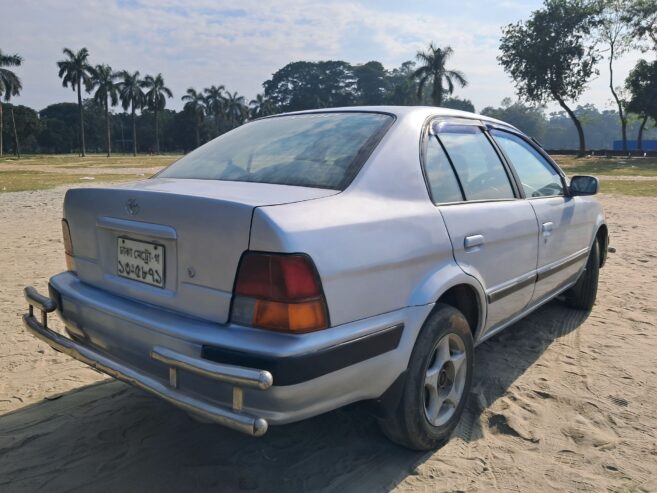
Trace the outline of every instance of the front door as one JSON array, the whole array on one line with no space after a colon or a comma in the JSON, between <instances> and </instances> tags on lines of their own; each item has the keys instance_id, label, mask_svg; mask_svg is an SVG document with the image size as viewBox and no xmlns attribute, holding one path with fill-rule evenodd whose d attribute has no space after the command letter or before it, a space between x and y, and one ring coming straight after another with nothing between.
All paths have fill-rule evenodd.
<instances>
[{"instance_id":1,"label":"front door","mask_svg":"<svg viewBox=\"0 0 657 493\"><path fill-rule=\"evenodd\" d=\"M565 189L563 179L555 167L530 143L518 135L500 130L492 130L491 134L512 164L519 178L528 202L535 211L539 226L538 241L537 281L532 302L539 302L554 293L576 277L586 261L590 238L590 224L584 215L576 214L577 198L565 196Z\"/></svg>"},{"instance_id":2,"label":"front door","mask_svg":"<svg viewBox=\"0 0 657 493\"><path fill-rule=\"evenodd\" d=\"M584 215L575 213L577 202L576 198L566 197L548 197L546 198L529 200L536 213L541 231L539 235L539 251L537 283L533 301L538 302L574 280L583 267L589 254L590 223L577 218L584 219Z\"/></svg>"}]
</instances>

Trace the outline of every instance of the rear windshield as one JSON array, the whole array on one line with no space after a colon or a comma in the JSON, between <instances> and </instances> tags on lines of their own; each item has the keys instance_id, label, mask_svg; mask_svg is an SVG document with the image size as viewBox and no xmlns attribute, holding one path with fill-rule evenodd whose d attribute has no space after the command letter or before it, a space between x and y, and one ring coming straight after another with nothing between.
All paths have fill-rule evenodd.
<instances>
[{"instance_id":1,"label":"rear windshield","mask_svg":"<svg viewBox=\"0 0 657 493\"><path fill-rule=\"evenodd\" d=\"M186 178L268 183L343 190L351 181L394 120L392 116L378 113L338 112L283 116L259 120L246 124L215 139L192 152L161 172L157 177L170 178Z\"/></svg>"}]
</instances>

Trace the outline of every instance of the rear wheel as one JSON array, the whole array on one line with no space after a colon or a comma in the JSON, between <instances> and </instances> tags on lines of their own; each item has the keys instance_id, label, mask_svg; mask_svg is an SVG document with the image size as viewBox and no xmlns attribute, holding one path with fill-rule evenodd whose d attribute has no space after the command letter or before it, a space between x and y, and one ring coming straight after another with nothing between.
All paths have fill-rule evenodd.
<instances>
[{"instance_id":1,"label":"rear wheel","mask_svg":"<svg viewBox=\"0 0 657 493\"><path fill-rule=\"evenodd\" d=\"M380 421L381 428L388 438L401 445L416 450L428 450L437 448L446 442L457 424L465 406L471 384L474 359L473 339L468 322L460 311L450 306L439 304L425 323L415 344L407 371L405 386L399 404L391 416Z\"/></svg>"},{"instance_id":2,"label":"rear wheel","mask_svg":"<svg viewBox=\"0 0 657 493\"><path fill-rule=\"evenodd\" d=\"M566 302L568 306L576 309L590 311L594 306L597 294L599 274L600 254L600 245L596 239L591 250L584 270L581 274L576 284L565 293Z\"/></svg>"}]
</instances>

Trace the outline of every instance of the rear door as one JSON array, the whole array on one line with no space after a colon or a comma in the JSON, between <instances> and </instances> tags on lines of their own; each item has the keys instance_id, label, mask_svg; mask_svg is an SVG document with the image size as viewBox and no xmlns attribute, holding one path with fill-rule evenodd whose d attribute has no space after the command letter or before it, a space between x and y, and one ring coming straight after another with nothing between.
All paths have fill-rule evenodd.
<instances>
[{"instance_id":1,"label":"rear door","mask_svg":"<svg viewBox=\"0 0 657 493\"><path fill-rule=\"evenodd\" d=\"M525 308L532 298L536 272L538 227L534 211L527 201L521 199L510 174L482 126L477 122L444 122L434 122L425 153L425 172L434 203L438 205L447 227L453 247L455 260L465 272L477 278L485 289L488 303L486 331L509 319Z\"/></svg>"},{"instance_id":2,"label":"rear door","mask_svg":"<svg viewBox=\"0 0 657 493\"><path fill-rule=\"evenodd\" d=\"M575 277L583 266L588 255L590 235L590 222L585 214L578 213L577 199L566 196L564 180L559 172L534 145L520 135L503 130L493 129L491 134L505 154L515 170L528 203L532 206L537 216L539 229L538 246L537 282L532 301L539 302L560 289Z\"/></svg>"}]
</instances>

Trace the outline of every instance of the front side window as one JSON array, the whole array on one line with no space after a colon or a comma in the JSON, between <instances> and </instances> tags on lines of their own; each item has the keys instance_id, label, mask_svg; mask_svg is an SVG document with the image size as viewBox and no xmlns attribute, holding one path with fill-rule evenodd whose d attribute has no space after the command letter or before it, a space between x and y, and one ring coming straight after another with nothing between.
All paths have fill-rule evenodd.
<instances>
[{"instance_id":1,"label":"front side window","mask_svg":"<svg viewBox=\"0 0 657 493\"><path fill-rule=\"evenodd\" d=\"M520 137L505 131L494 130L490 133L508 157L520 179L526 197L538 197L563 195L564 191L561 176L545 159L538 151Z\"/></svg>"},{"instance_id":2,"label":"front side window","mask_svg":"<svg viewBox=\"0 0 657 493\"><path fill-rule=\"evenodd\" d=\"M430 135L428 139L424 163L425 167L425 171L431 194L431 197L434 203L442 203L463 201L463 199L459 185L453 170L447 157L436 137Z\"/></svg>"},{"instance_id":3,"label":"front side window","mask_svg":"<svg viewBox=\"0 0 657 493\"><path fill-rule=\"evenodd\" d=\"M313 113L269 118L248 123L215 139L192 152L167 168L157 176L163 178L184 178L267 183L343 190L351 181L395 119L387 114L359 112L330 113Z\"/></svg>"},{"instance_id":4,"label":"front side window","mask_svg":"<svg viewBox=\"0 0 657 493\"><path fill-rule=\"evenodd\" d=\"M458 175L466 200L489 200L514 199L514 194L506 170L493 146L481 129L475 125L442 125L438 131L438 136L451 160Z\"/></svg>"}]
</instances>

